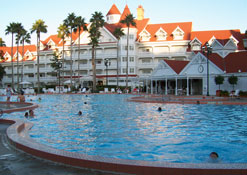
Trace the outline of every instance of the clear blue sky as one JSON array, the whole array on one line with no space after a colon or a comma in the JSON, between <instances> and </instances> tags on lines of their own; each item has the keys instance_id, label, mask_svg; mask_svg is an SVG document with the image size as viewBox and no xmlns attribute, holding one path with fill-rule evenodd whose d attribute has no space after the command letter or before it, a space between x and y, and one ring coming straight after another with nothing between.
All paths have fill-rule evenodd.
<instances>
[{"instance_id":1,"label":"clear blue sky","mask_svg":"<svg viewBox=\"0 0 247 175\"><path fill-rule=\"evenodd\" d=\"M41 34L41 40L46 39L49 35L57 33L57 28L63 21L67 17L68 13L75 12L76 15L84 17L88 23L92 13L99 10L105 16L114 2L117 6L121 13L127 3L132 13L136 16L136 8L140 5L144 6L145 13L145 17L151 19L151 23L161 23L184 22L193 22L193 31L202 30L212 30L235 29L240 29L243 34L247 28L247 0L208 0L204 1L198 0L71 0L73 1L65 0L18 0L4 1L2 0L0 14L1 19L0 28L0 35L9 47L11 44L11 35L5 35L5 30L7 25L12 22L20 22L24 25L25 29L29 30L34 22L38 19L43 19L48 27L48 34ZM33 33L32 38L32 44L36 43L36 37Z\"/></svg>"}]
</instances>

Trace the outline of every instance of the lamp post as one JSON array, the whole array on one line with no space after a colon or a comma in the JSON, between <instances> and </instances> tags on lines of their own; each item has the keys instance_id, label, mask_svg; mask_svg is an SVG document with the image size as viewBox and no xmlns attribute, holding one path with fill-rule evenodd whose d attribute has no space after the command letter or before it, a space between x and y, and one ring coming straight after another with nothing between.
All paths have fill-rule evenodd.
<instances>
[{"instance_id":1,"label":"lamp post","mask_svg":"<svg viewBox=\"0 0 247 175\"><path fill-rule=\"evenodd\" d=\"M56 62L56 63L58 71L58 75L59 85L59 94L60 92L60 70L62 67L62 63L60 61Z\"/></svg>"},{"instance_id":2,"label":"lamp post","mask_svg":"<svg viewBox=\"0 0 247 175\"><path fill-rule=\"evenodd\" d=\"M206 45L202 47L203 55L206 51L207 55L207 96L209 96L209 56L212 52L212 48L207 42Z\"/></svg>"},{"instance_id":3,"label":"lamp post","mask_svg":"<svg viewBox=\"0 0 247 175\"><path fill-rule=\"evenodd\" d=\"M104 63L106 67L106 86L108 86L108 66L112 65L111 64L111 63L108 58L104 60Z\"/></svg>"}]
</instances>

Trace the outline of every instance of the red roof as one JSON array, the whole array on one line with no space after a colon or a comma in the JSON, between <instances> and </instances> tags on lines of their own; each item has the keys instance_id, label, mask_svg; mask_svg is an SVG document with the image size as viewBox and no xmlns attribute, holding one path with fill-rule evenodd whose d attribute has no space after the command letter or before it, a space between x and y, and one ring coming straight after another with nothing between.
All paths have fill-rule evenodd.
<instances>
[{"instance_id":1,"label":"red roof","mask_svg":"<svg viewBox=\"0 0 247 175\"><path fill-rule=\"evenodd\" d=\"M205 31L197 31L191 32L191 40L192 40L196 37L202 44L203 45L204 45L214 36L217 40L219 42L224 46L229 40L231 36L232 36L238 40L239 41L238 45L238 49L243 50L241 49L245 49L244 48L242 40L243 39L243 35L241 34L239 29L235 29L237 30L223 30Z\"/></svg>"},{"instance_id":2,"label":"red roof","mask_svg":"<svg viewBox=\"0 0 247 175\"><path fill-rule=\"evenodd\" d=\"M106 16L116 14L122 15L121 14L119 10L115 4L114 3L109 11Z\"/></svg>"},{"instance_id":3,"label":"red roof","mask_svg":"<svg viewBox=\"0 0 247 175\"><path fill-rule=\"evenodd\" d=\"M178 74L179 74L189 62L190 61L186 61L172 60L163 60Z\"/></svg>"},{"instance_id":4,"label":"red roof","mask_svg":"<svg viewBox=\"0 0 247 175\"><path fill-rule=\"evenodd\" d=\"M209 57L210 61L214 63L217 66L223 71L226 71L226 73L238 73L240 69L241 72L247 72L247 51L242 51L244 52L234 52L229 54L224 58L215 53L210 55Z\"/></svg>"},{"instance_id":5,"label":"red roof","mask_svg":"<svg viewBox=\"0 0 247 175\"><path fill-rule=\"evenodd\" d=\"M128 5L126 5L122 14L120 18L120 21L124 19L125 19L125 17L129 15L130 13L131 15L130 9L129 11Z\"/></svg>"},{"instance_id":6,"label":"red roof","mask_svg":"<svg viewBox=\"0 0 247 175\"><path fill-rule=\"evenodd\" d=\"M149 41L154 42L152 41L157 41L155 34L161 27L167 34L167 36L166 40L168 41L172 41L173 39L172 33L178 26L184 32L184 36L183 40L190 40L190 36L192 28L192 22L182 22L180 23L172 23L154 24L148 24L146 28L145 29L150 33L151 37Z\"/></svg>"}]
</instances>

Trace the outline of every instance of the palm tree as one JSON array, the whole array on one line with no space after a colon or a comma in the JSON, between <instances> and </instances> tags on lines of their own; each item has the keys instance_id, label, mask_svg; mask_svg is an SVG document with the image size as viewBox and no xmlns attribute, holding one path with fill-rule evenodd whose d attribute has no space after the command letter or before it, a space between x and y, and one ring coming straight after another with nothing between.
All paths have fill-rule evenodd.
<instances>
[{"instance_id":1,"label":"palm tree","mask_svg":"<svg viewBox=\"0 0 247 175\"><path fill-rule=\"evenodd\" d=\"M5 41L4 42L2 38L0 38L0 45L1 47L6 46Z\"/></svg>"},{"instance_id":2,"label":"palm tree","mask_svg":"<svg viewBox=\"0 0 247 175\"><path fill-rule=\"evenodd\" d=\"M11 46L11 67L12 69L11 68L12 76L12 81L11 85L13 89L14 87L14 73L13 58L13 46L15 30L16 23L13 22L8 25L5 31L5 33L6 35L11 34L12 39Z\"/></svg>"},{"instance_id":3,"label":"palm tree","mask_svg":"<svg viewBox=\"0 0 247 175\"><path fill-rule=\"evenodd\" d=\"M64 21L64 25L65 25L70 29L69 34L71 35L70 38L71 36L70 51L70 85L72 88L72 74L73 76L72 67L72 63L73 65L72 58L72 33L75 28L76 28L76 23L75 25L76 19L76 17L74 13L70 13L66 19Z\"/></svg>"},{"instance_id":4,"label":"palm tree","mask_svg":"<svg viewBox=\"0 0 247 175\"><path fill-rule=\"evenodd\" d=\"M115 37L116 37L118 41L117 46L117 90L119 87L119 46L120 38L124 35L125 35L122 28L116 28L113 33Z\"/></svg>"},{"instance_id":5,"label":"palm tree","mask_svg":"<svg viewBox=\"0 0 247 175\"><path fill-rule=\"evenodd\" d=\"M20 42L22 45L22 61L21 76L21 81L23 81L23 76L24 76L23 72L24 64L24 59L23 61L24 57L24 47L25 43L26 43L30 44L31 42L30 38L31 39L30 33L29 33L24 29L23 29L21 38Z\"/></svg>"},{"instance_id":6,"label":"palm tree","mask_svg":"<svg viewBox=\"0 0 247 175\"><path fill-rule=\"evenodd\" d=\"M17 88L19 91L19 43L21 39L22 35L22 33L24 29L21 23L16 23L16 38L17 50L16 54L17 52Z\"/></svg>"},{"instance_id":7,"label":"palm tree","mask_svg":"<svg viewBox=\"0 0 247 175\"><path fill-rule=\"evenodd\" d=\"M92 18L90 20L91 24L89 32L90 33L89 38L90 36L90 43L88 44L92 45L92 62L93 80L93 92L95 92L96 88L96 72L95 55L95 50L98 45L101 34L99 30L100 28L104 26L105 20L104 22L103 16L101 12L94 12L96 13L92 14Z\"/></svg>"},{"instance_id":8,"label":"palm tree","mask_svg":"<svg viewBox=\"0 0 247 175\"><path fill-rule=\"evenodd\" d=\"M79 83L80 75L80 63L79 65L80 57L80 37L81 29L86 30L87 30L87 25L86 27L85 19L80 16L78 16L75 21L76 25L76 28L74 30L75 34L78 30L78 81Z\"/></svg>"},{"instance_id":9,"label":"palm tree","mask_svg":"<svg viewBox=\"0 0 247 175\"><path fill-rule=\"evenodd\" d=\"M126 24L128 29L127 32L127 56L126 60L127 58L126 63L126 90L128 87L128 63L129 57L128 59L129 55L129 30L130 26L132 26L136 27L136 21L135 23L134 18L132 14L127 14L129 15L126 15L125 19L121 20L120 23L125 24Z\"/></svg>"},{"instance_id":10,"label":"palm tree","mask_svg":"<svg viewBox=\"0 0 247 175\"><path fill-rule=\"evenodd\" d=\"M38 89L38 93L40 93L40 80L39 65L39 60L40 44L40 33L43 32L41 33L46 33L47 31L47 25L45 25L45 22L43 20L39 19L40 20L36 20L31 29L31 33L36 32L37 36L37 75Z\"/></svg>"},{"instance_id":11,"label":"palm tree","mask_svg":"<svg viewBox=\"0 0 247 175\"><path fill-rule=\"evenodd\" d=\"M63 78L62 82L64 83L64 41L66 36L68 35L69 31L69 30L66 25L62 24L60 24L60 26L58 28L58 37L62 39L63 44L62 55L62 66Z\"/></svg>"}]
</instances>

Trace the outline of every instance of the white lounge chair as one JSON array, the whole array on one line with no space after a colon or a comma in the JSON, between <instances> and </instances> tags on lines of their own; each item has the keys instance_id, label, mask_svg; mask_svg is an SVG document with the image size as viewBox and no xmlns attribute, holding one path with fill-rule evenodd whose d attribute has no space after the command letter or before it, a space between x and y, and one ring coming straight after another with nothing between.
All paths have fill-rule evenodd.
<instances>
[{"instance_id":1,"label":"white lounge chair","mask_svg":"<svg viewBox=\"0 0 247 175\"><path fill-rule=\"evenodd\" d=\"M111 93L115 93L115 88L111 88Z\"/></svg>"},{"instance_id":2,"label":"white lounge chair","mask_svg":"<svg viewBox=\"0 0 247 175\"><path fill-rule=\"evenodd\" d=\"M107 93L109 92L108 88L104 88L104 92Z\"/></svg>"},{"instance_id":3,"label":"white lounge chair","mask_svg":"<svg viewBox=\"0 0 247 175\"><path fill-rule=\"evenodd\" d=\"M82 88L81 93L86 93L86 88Z\"/></svg>"},{"instance_id":4,"label":"white lounge chair","mask_svg":"<svg viewBox=\"0 0 247 175\"><path fill-rule=\"evenodd\" d=\"M230 96L231 97L239 97L239 94L240 90L238 88L236 91L231 93Z\"/></svg>"}]
</instances>

